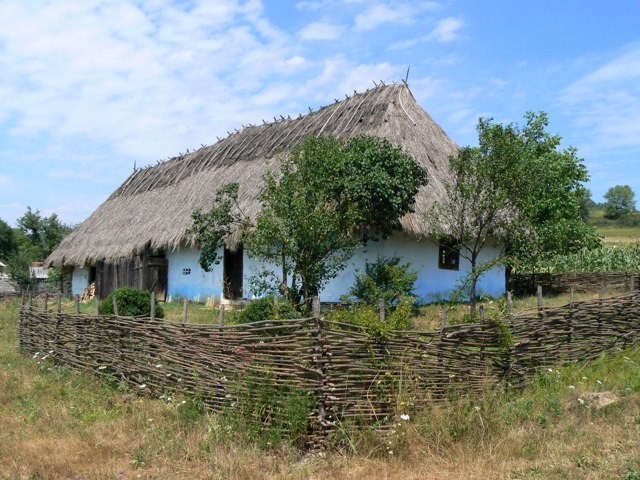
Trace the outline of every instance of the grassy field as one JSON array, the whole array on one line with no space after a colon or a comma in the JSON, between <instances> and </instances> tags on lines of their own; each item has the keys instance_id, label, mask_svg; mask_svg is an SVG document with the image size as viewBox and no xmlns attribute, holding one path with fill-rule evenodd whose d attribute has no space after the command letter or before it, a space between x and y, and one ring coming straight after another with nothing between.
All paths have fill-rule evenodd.
<instances>
[{"instance_id":1,"label":"grassy field","mask_svg":"<svg viewBox=\"0 0 640 480\"><path fill-rule=\"evenodd\" d=\"M22 355L17 350L17 301L0 305L0 479L206 479L553 479L640 479L640 346L587 365L576 365L543 373L527 390L517 393L490 391L480 398L464 398L452 404L410 412L410 420L401 422L390 434L349 435L329 453L309 455L282 444L262 451L243 429L232 428L222 415L203 413L193 400L173 397L170 401L141 397L117 385ZM607 392L618 397L617 403L599 410L589 398L591 392ZM212 309L198 308L198 314L208 321ZM528 300L517 306L524 309L536 302ZM563 297L547 302L565 302Z\"/></svg>"},{"instance_id":2,"label":"grassy field","mask_svg":"<svg viewBox=\"0 0 640 480\"><path fill-rule=\"evenodd\" d=\"M621 225L619 221L607 219L604 216L604 209L595 209L590 211L589 224L596 226L601 235L604 237L603 240L605 244L624 244L640 242L640 227L628 227Z\"/></svg>"}]
</instances>

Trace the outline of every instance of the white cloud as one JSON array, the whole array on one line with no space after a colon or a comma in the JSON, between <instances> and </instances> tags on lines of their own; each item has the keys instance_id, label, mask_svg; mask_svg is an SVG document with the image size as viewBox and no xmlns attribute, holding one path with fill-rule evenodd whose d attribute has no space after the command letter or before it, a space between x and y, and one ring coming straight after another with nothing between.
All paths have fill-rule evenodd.
<instances>
[{"instance_id":1,"label":"white cloud","mask_svg":"<svg viewBox=\"0 0 640 480\"><path fill-rule=\"evenodd\" d=\"M299 35L304 40L335 40L343 33L346 27L343 25L337 25L322 21L318 21L309 24L300 30Z\"/></svg>"},{"instance_id":2,"label":"white cloud","mask_svg":"<svg viewBox=\"0 0 640 480\"><path fill-rule=\"evenodd\" d=\"M448 43L459 38L459 30L465 26L465 22L461 19L452 17L448 17L438 21L436 25L429 34L418 37L402 40L392 43L389 48L391 50L402 50L410 48L418 44L426 42L433 42Z\"/></svg>"},{"instance_id":3,"label":"white cloud","mask_svg":"<svg viewBox=\"0 0 640 480\"><path fill-rule=\"evenodd\" d=\"M448 17L439 21L436 26L429 35L429 38L439 42L445 43L450 42L458 38L458 31L464 26L464 22L461 18Z\"/></svg>"},{"instance_id":4,"label":"white cloud","mask_svg":"<svg viewBox=\"0 0 640 480\"><path fill-rule=\"evenodd\" d=\"M384 23L390 22L394 22L398 20L406 20L398 10L392 10L389 6L382 4L378 4L372 6L364 12L356 16L355 21L355 26L357 30L368 30L373 29Z\"/></svg>"},{"instance_id":5,"label":"white cloud","mask_svg":"<svg viewBox=\"0 0 640 480\"><path fill-rule=\"evenodd\" d=\"M561 97L562 105L584 133L587 148L599 150L610 150L622 147L633 147L640 150L640 44L633 44L623 53L581 78L565 89Z\"/></svg>"}]
</instances>

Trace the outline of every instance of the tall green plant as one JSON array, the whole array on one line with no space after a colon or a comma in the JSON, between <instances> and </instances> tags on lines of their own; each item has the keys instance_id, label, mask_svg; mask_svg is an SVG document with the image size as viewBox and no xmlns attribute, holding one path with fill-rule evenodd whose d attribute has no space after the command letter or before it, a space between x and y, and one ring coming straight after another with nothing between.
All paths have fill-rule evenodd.
<instances>
[{"instance_id":1,"label":"tall green plant","mask_svg":"<svg viewBox=\"0 0 640 480\"><path fill-rule=\"evenodd\" d=\"M375 305L382 298L387 305L395 305L403 298L414 296L415 283L418 277L418 272L412 269L409 262L402 264L399 257L388 258L380 257L374 262L366 262L364 271L357 275L354 284L350 290L350 294L371 305Z\"/></svg>"}]
</instances>

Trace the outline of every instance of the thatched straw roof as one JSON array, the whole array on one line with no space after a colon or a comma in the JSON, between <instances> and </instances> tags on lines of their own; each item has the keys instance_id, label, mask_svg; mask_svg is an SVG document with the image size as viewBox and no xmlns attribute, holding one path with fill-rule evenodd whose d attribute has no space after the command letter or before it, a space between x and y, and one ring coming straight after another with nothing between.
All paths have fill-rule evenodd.
<instances>
[{"instance_id":1,"label":"thatched straw roof","mask_svg":"<svg viewBox=\"0 0 640 480\"><path fill-rule=\"evenodd\" d=\"M428 234L428 226L422 222L420 213L433 201L445 194L442 181L448 174L448 157L456 153L458 147L418 104L406 84L382 85L295 119L285 118L258 126L250 126L219 141L215 144L150 167L136 170L91 216L67 236L47 260L48 265L80 265L132 256L148 248L172 250L191 241L185 233L191 225L191 213L195 208L210 209L215 190L227 183L240 182L239 201L244 211L251 215L256 215L260 207L256 199L263 174L267 171L277 168L280 155L307 136L320 134L343 137L365 134L380 136L401 147L428 171L428 185L420 190L416 198L415 213L408 214L400 220L403 230L416 234ZM230 239L230 247L235 247L236 239Z\"/></svg>"}]
</instances>

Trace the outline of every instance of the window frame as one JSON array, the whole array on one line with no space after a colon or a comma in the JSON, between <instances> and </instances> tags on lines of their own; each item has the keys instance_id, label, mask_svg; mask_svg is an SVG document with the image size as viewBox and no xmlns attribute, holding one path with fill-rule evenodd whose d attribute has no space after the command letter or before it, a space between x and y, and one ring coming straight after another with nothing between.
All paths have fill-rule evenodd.
<instances>
[{"instance_id":1,"label":"window frame","mask_svg":"<svg viewBox=\"0 0 640 480\"><path fill-rule=\"evenodd\" d=\"M459 271L460 267L460 249L455 240L451 239L443 239L439 241L438 258L438 268L446 270Z\"/></svg>"}]
</instances>

